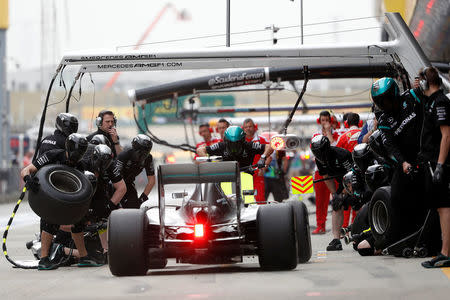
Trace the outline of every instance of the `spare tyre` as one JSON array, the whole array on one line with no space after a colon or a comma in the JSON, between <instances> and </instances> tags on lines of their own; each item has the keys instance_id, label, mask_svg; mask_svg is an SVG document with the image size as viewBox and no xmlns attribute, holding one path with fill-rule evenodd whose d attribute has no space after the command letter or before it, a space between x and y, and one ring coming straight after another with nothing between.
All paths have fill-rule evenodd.
<instances>
[{"instance_id":1,"label":"spare tyre","mask_svg":"<svg viewBox=\"0 0 450 300\"><path fill-rule=\"evenodd\" d=\"M377 189L372 196L371 201L369 207L369 221L372 233L374 237L377 244L384 245L388 245L393 242L398 236L398 225L395 219L392 202L391 195L391 186L386 186Z\"/></svg>"},{"instance_id":2,"label":"spare tyre","mask_svg":"<svg viewBox=\"0 0 450 300\"><path fill-rule=\"evenodd\" d=\"M36 214L44 220L49 223L61 225L68 224L74 224L81 220L87 213L90 205L92 194L92 185L85 175L79 171L66 165L57 165L53 164L42 167L35 175L39 181L39 189L36 191L29 191L28 197L29 205Z\"/></svg>"}]
</instances>

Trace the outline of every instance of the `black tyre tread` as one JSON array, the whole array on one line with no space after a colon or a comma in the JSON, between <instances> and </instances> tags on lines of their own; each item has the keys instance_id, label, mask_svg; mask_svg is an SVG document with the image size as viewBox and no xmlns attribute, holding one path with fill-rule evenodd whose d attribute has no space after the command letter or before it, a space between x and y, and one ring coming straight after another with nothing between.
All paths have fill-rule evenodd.
<instances>
[{"instance_id":1,"label":"black tyre tread","mask_svg":"<svg viewBox=\"0 0 450 300\"><path fill-rule=\"evenodd\" d=\"M136 209L123 209L113 211L110 216L108 222L108 262L111 273L116 276L128 276L145 275L148 269L147 258L147 254L144 243L144 237L146 217L144 210Z\"/></svg>"},{"instance_id":2,"label":"black tyre tread","mask_svg":"<svg viewBox=\"0 0 450 300\"><path fill-rule=\"evenodd\" d=\"M372 233L377 244L381 244L388 245L392 243L396 237L398 229L395 225L393 212L393 208L391 200L391 190L390 186L386 186L377 189L372 196L369 208L369 221ZM385 205L387 209L388 219L389 223L384 233L380 233L375 230L373 216L373 212L374 206L377 201L382 201Z\"/></svg>"},{"instance_id":3,"label":"black tyre tread","mask_svg":"<svg viewBox=\"0 0 450 300\"><path fill-rule=\"evenodd\" d=\"M258 252L259 263L262 268L268 270L289 270L294 269L297 265L297 244L295 232L294 212L292 206L287 204L262 205L258 210L257 215Z\"/></svg>"},{"instance_id":4,"label":"black tyre tread","mask_svg":"<svg viewBox=\"0 0 450 300\"><path fill-rule=\"evenodd\" d=\"M287 202L293 207L295 219L295 224L297 237L298 259L298 263L305 263L309 261L312 255L311 237L310 232L309 220L309 216L308 211L306 206L303 202L295 200L291 200Z\"/></svg>"},{"instance_id":5,"label":"black tyre tread","mask_svg":"<svg viewBox=\"0 0 450 300\"><path fill-rule=\"evenodd\" d=\"M29 191L28 198L29 204L33 211L44 220L49 223L63 225L74 224L81 220L88 212L92 196L92 185L86 176L78 170L65 165L58 165L53 164L42 167L35 175L39 180L40 187L37 192ZM55 189L49 182L49 175L55 171L64 171L69 172L80 180L81 184L81 190L73 193L64 193Z\"/></svg>"}]
</instances>

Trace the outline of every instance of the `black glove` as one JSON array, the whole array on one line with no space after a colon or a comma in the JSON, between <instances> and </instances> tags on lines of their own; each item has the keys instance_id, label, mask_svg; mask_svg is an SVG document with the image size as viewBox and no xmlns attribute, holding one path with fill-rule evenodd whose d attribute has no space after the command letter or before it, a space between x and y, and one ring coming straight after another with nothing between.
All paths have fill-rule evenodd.
<instances>
[{"instance_id":1,"label":"black glove","mask_svg":"<svg viewBox=\"0 0 450 300\"><path fill-rule=\"evenodd\" d=\"M444 169L442 164L440 163L438 163L432 177L432 180L433 184L437 184L438 185L443 183L444 175Z\"/></svg>"},{"instance_id":2,"label":"black glove","mask_svg":"<svg viewBox=\"0 0 450 300\"><path fill-rule=\"evenodd\" d=\"M25 185L27 189L32 191L36 193L39 191L40 184L39 183L39 179L35 176L27 175L23 177L25 184Z\"/></svg>"},{"instance_id":3,"label":"black glove","mask_svg":"<svg viewBox=\"0 0 450 300\"><path fill-rule=\"evenodd\" d=\"M112 202L113 201L108 201L108 204L107 202L106 207L109 212L110 213L115 210L119 208L121 208L121 204L120 203L117 205Z\"/></svg>"},{"instance_id":4,"label":"black glove","mask_svg":"<svg viewBox=\"0 0 450 300\"><path fill-rule=\"evenodd\" d=\"M144 194L146 193L142 193L139 198L140 199L138 199L141 204L147 200L148 200L148 196L146 195Z\"/></svg>"},{"instance_id":5,"label":"black glove","mask_svg":"<svg viewBox=\"0 0 450 300\"><path fill-rule=\"evenodd\" d=\"M336 193L332 195L334 196L333 197L331 201L332 209L335 211L337 211L341 209L344 203L344 199L343 199L342 195Z\"/></svg>"},{"instance_id":6,"label":"black glove","mask_svg":"<svg viewBox=\"0 0 450 300\"><path fill-rule=\"evenodd\" d=\"M266 167L265 162L266 158L265 157L261 157L258 162L257 165L257 167L261 169Z\"/></svg>"}]
</instances>

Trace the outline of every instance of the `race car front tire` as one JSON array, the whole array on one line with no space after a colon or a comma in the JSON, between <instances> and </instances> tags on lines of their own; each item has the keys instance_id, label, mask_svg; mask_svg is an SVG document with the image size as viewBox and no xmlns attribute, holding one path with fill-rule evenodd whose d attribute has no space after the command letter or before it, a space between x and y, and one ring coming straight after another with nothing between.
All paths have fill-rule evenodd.
<instances>
[{"instance_id":1,"label":"race car front tire","mask_svg":"<svg viewBox=\"0 0 450 300\"><path fill-rule=\"evenodd\" d=\"M311 238L310 233L309 218L308 211L306 206L303 202L295 200L286 201L293 207L295 218L295 224L297 237L298 259L298 263L305 263L309 261L312 255Z\"/></svg>"},{"instance_id":2,"label":"race car front tire","mask_svg":"<svg viewBox=\"0 0 450 300\"><path fill-rule=\"evenodd\" d=\"M147 257L147 253L144 242L144 235L147 219L144 210L136 209L120 209L112 212L108 221L108 262L111 273L116 276L129 276L146 275L148 268Z\"/></svg>"},{"instance_id":3,"label":"race car front tire","mask_svg":"<svg viewBox=\"0 0 450 300\"><path fill-rule=\"evenodd\" d=\"M268 205L260 206L257 213L257 220L258 256L260 265L262 269L269 270L290 270L296 268L297 264L297 243L295 231L294 211L292 206L288 204L278 204L276 205Z\"/></svg>"}]
</instances>

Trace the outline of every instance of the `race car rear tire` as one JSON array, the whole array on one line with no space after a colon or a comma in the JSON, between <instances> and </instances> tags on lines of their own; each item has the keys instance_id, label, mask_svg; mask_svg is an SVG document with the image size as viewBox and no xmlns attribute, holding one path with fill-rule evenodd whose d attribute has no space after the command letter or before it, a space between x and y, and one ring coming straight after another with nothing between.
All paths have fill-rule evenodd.
<instances>
[{"instance_id":1,"label":"race car rear tire","mask_svg":"<svg viewBox=\"0 0 450 300\"><path fill-rule=\"evenodd\" d=\"M298 259L298 263L305 263L309 261L312 255L311 238L310 234L309 217L308 211L306 205L300 201L295 200L287 202L293 207L295 218L295 224L297 237Z\"/></svg>"},{"instance_id":2,"label":"race car rear tire","mask_svg":"<svg viewBox=\"0 0 450 300\"><path fill-rule=\"evenodd\" d=\"M292 206L287 204L275 204L273 205L266 205L259 207L257 214L258 257L261 268L268 270L289 270L294 269L297 265L297 243L295 231L294 211Z\"/></svg>"},{"instance_id":3,"label":"race car rear tire","mask_svg":"<svg viewBox=\"0 0 450 300\"><path fill-rule=\"evenodd\" d=\"M112 212L108 221L108 262L111 273L116 276L127 276L146 275L148 268L147 257L147 253L144 242L144 236L147 219L144 211L139 209L120 209Z\"/></svg>"},{"instance_id":4,"label":"race car rear tire","mask_svg":"<svg viewBox=\"0 0 450 300\"><path fill-rule=\"evenodd\" d=\"M387 245L391 243L395 239L397 235L398 227L395 223L395 217L393 212L393 208L391 196L391 186L386 186L377 189L372 196L371 201L369 207L369 221L372 233L377 244L382 245Z\"/></svg>"},{"instance_id":5,"label":"race car rear tire","mask_svg":"<svg viewBox=\"0 0 450 300\"><path fill-rule=\"evenodd\" d=\"M92 185L86 176L78 170L65 165L59 165L51 164L41 168L35 175L39 181L39 188L36 192L32 190L29 191L28 198L29 205L35 213L48 223L62 225L74 224L81 220L88 212L92 195Z\"/></svg>"}]
</instances>

